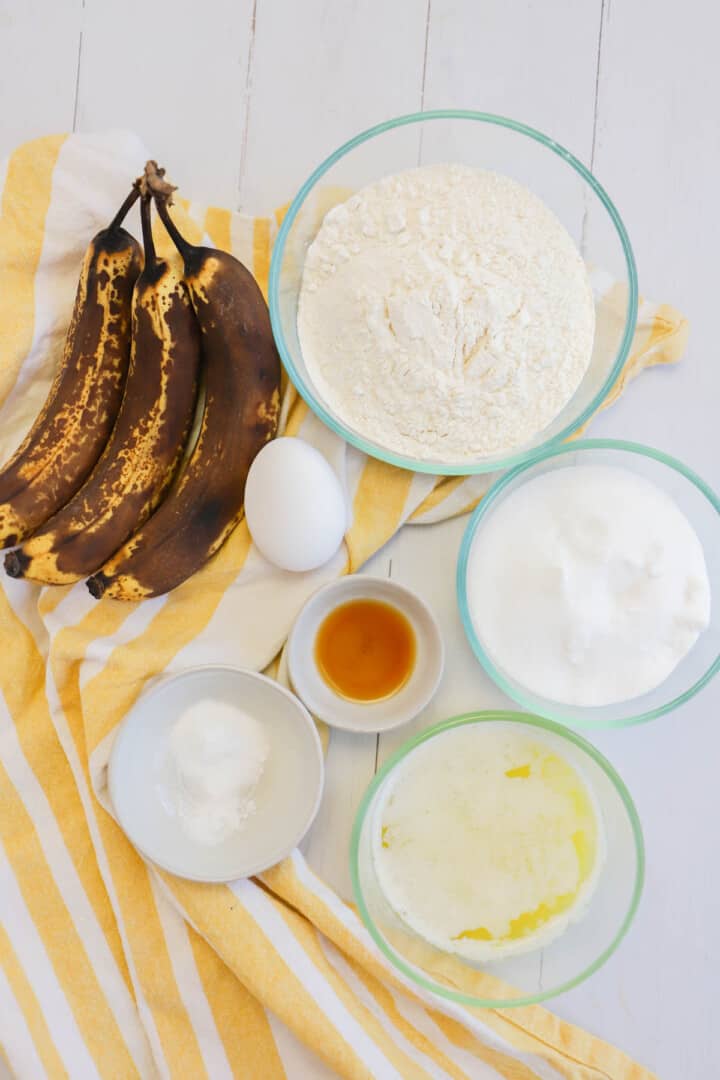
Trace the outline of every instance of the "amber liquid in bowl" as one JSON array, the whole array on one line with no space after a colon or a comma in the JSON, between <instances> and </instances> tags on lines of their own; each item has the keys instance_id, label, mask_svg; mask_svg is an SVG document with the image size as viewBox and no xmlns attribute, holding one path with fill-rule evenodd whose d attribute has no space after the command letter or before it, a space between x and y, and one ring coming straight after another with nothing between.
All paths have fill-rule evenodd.
<instances>
[{"instance_id":1,"label":"amber liquid in bowl","mask_svg":"<svg viewBox=\"0 0 720 1080\"><path fill-rule=\"evenodd\" d=\"M407 682L415 666L417 645L415 633L411 624L404 614L388 603L369 599L357 599L339 605L325 617L318 630L314 650L317 667L325 682L338 694L347 699L360 702L378 701L397 693Z\"/></svg>"}]
</instances>

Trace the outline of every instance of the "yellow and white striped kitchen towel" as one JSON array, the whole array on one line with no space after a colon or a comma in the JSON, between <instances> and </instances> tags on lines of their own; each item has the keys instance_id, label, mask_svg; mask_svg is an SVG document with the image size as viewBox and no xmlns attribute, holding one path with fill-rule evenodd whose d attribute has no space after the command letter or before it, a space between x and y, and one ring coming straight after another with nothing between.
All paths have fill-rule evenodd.
<instances>
[{"instance_id":1,"label":"yellow and white striped kitchen towel","mask_svg":"<svg viewBox=\"0 0 720 1080\"><path fill-rule=\"evenodd\" d=\"M105 768L115 729L151 677L210 661L263 669L281 648L292 620L307 595L326 579L359 566L406 521L435 521L474 504L488 481L421 477L368 460L324 428L289 389L285 401L286 430L318 445L344 480L353 515L346 546L331 565L312 575L288 575L269 568L253 549L243 523L209 566L170 596L134 605L92 600L84 586L46 590L2 577L0 596L0 1046L13 1074L25 1078L230 1077L269 1080L285 1076L289 1049L299 1038L343 1078L544 1078L548 1080L640 1080L651 1075L620 1052L536 1006L502 1011L462 1009L414 991L389 969L352 909L315 876L299 852L259 879L212 887L183 882L144 864L106 809ZM47 137L20 147L0 169L0 462L17 446L45 397L71 312L81 257L89 238L109 220L147 156L131 134ZM178 204L182 231L235 252L265 287L276 221ZM645 303L623 381L650 364L672 362L683 350L687 324L676 311Z\"/></svg>"}]
</instances>

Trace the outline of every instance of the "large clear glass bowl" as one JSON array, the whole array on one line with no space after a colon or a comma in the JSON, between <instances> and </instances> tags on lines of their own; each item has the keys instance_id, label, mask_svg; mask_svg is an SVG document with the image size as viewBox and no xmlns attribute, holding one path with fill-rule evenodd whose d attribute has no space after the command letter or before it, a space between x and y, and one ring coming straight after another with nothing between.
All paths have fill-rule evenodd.
<instances>
[{"instance_id":1,"label":"large clear glass bowl","mask_svg":"<svg viewBox=\"0 0 720 1080\"><path fill-rule=\"evenodd\" d=\"M299 191L285 216L274 247L269 280L269 305L275 340L289 376L308 405L334 431L366 453L400 467L435 474L471 474L503 469L532 459L542 447L562 441L579 428L602 404L628 356L637 316L637 283L634 259L625 228L609 196L582 163L554 140L519 122L488 114L457 109L407 115L381 124L348 141L319 166ZM384 176L422 164L451 162L493 170L518 180L543 199L564 224L580 249L591 273L596 309L596 334L590 366L577 391L553 422L513 452L453 463L407 457L390 450L347 425L322 398L304 362L297 331L297 306L306 253L327 211L360 188Z\"/></svg>"},{"instance_id":2,"label":"large clear glass bowl","mask_svg":"<svg viewBox=\"0 0 720 1080\"><path fill-rule=\"evenodd\" d=\"M720 500L700 478L681 462L653 448L623 441L599 439L575 441L563 446L549 448L536 460L514 469L498 480L484 497L469 521L460 550L457 571L458 602L465 631L474 653L489 676L514 701L531 711L573 727L590 728L621 727L648 721L674 709L695 695L720 668ZM470 611L467 592L468 565L474 537L506 497L528 480L555 469L585 465L605 465L627 469L647 479L671 497L695 530L704 550L711 591L711 622L690 651L665 681L648 693L619 704L594 707L568 705L534 694L497 665L490 656L476 630ZM517 619L523 620L522 603L517 606Z\"/></svg>"},{"instance_id":3,"label":"large clear glass bowl","mask_svg":"<svg viewBox=\"0 0 720 1080\"><path fill-rule=\"evenodd\" d=\"M441 723L407 742L387 761L370 784L357 813L351 841L350 864L353 889L360 916L382 953L401 973L421 987L440 996L467 1005L497 1008L537 1003L573 988L597 970L613 953L630 926L638 906L644 878L644 844L638 815L626 786L609 762L585 739L562 726L532 715L500 711L469 713ZM595 889L582 916L568 926L558 938L536 951L480 964L458 957L424 940L401 920L384 896L373 861L373 832L380 826L376 812L395 773L418 748L459 726L488 725L516 728L525 735L534 733L574 766L592 792L604 832L605 856Z\"/></svg>"}]
</instances>

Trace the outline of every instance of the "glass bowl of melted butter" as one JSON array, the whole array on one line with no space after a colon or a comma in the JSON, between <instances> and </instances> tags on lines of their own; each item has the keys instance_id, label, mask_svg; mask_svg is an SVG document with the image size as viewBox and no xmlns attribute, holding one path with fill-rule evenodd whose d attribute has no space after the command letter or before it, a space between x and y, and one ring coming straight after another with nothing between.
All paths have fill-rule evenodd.
<instances>
[{"instance_id":1,"label":"glass bowl of melted butter","mask_svg":"<svg viewBox=\"0 0 720 1080\"><path fill-rule=\"evenodd\" d=\"M634 918L643 885L644 853L640 822L628 790L609 762L588 742L559 725L531 715L508 712L478 712L460 716L428 730L402 747L374 778L359 809L351 842L351 873L358 910L373 939L393 965L421 987L462 1004L495 1008L536 1003L571 989L598 969L616 949Z\"/></svg>"}]
</instances>

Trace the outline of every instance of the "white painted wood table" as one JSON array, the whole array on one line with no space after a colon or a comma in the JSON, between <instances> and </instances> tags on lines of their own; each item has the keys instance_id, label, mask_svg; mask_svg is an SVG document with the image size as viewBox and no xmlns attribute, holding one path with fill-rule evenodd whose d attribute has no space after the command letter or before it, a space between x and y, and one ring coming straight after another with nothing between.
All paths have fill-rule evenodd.
<instances>
[{"instance_id":1,"label":"white painted wood table","mask_svg":"<svg viewBox=\"0 0 720 1080\"><path fill-rule=\"evenodd\" d=\"M703 0L515 0L174 0L124 0L0 0L0 155L31 136L64 130L135 129L192 198L262 213L287 200L315 165L348 136L394 114L443 106L476 108L518 118L552 135L592 167L615 201L627 225L638 258L641 292L680 307L692 320L692 344L681 367L649 373L594 425L593 433L645 440L680 457L720 489L720 444L717 415L720 387L716 323L718 226L715 200L720 174L720 131L714 110L720 91L716 8ZM635 797L645 830L648 862L646 890L635 924L617 954L591 980L551 1004L557 1013L618 1044L667 1080L712 1080L720 1075L720 1048L710 1017L720 989L720 868L714 834L717 825L720 691L720 679L682 709L648 726L592 737L618 768ZM441 690L418 727L467 709L509 704L479 671L463 638L454 598L454 566L464 521L404 531L366 568L417 588L436 610L446 636L448 663ZM380 739L336 734L331 740L326 798L306 848L311 862L344 896L349 894L346 847L355 807L375 768L410 731ZM296 1076L309 1080L330 1074L298 1045Z\"/></svg>"}]
</instances>

